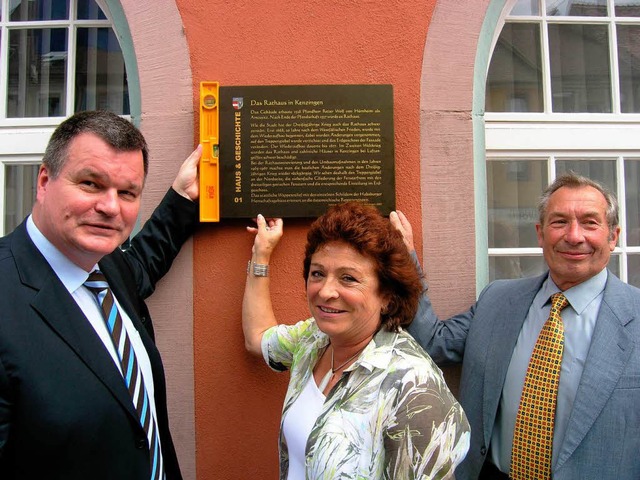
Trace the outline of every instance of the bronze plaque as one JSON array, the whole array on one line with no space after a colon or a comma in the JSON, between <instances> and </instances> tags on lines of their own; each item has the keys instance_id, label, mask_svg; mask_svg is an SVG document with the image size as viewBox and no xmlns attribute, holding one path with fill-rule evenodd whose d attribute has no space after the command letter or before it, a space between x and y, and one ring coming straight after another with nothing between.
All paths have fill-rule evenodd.
<instances>
[{"instance_id":1,"label":"bronze plaque","mask_svg":"<svg viewBox=\"0 0 640 480\"><path fill-rule=\"evenodd\" d=\"M259 213L269 217L315 217L324 213L329 205L354 200L374 204L384 215L395 209L394 137L393 120L393 93L391 85L311 85L307 86L256 86L220 87L220 166L221 216L227 218L253 218Z\"/></svg>"}]
</instances>

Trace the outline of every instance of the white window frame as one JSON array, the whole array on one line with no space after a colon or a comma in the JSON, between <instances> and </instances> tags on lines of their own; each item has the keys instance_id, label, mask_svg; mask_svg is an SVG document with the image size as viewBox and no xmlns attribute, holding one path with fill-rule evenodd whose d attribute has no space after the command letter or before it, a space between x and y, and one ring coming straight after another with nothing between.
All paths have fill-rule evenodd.
<instances>
[{"instance_id":1,"label":"white window frame","mask_svg":"<svg viewBox=\"0 0 640 480\"><path fill-rule=\"evenodd\" d=\"M114 28L109 8L104 0L94 0L102 10L107 18L103 20L76 20L76 0L69 0L69 19L64 20L42 21L9 22L0 18L0 207L0 236L9 233L4 231L5 199L5 169L6 165L27 164L39 164L49 139L55 129L67 116L47 117L7 118L6 113L8 66L7 58L9 45L9 29L46 28L68 28L67 59L73 59L76 55L76 27L91 28ZM67 60L67 89L65 109L69 117L74 111L75 87L75 62ZM10 0L0 0L2 11L8 16Z\"/></svg>"},{"instance_id":2,"label":"white window frame","mask_svg":"<svg viewBox=\"0 0 640 480\"><path fill-rule=\"evenodd\" d=\"M640 18L598 17L547 17L543 15L510 17L506 15L516 2L510 0L505 6L503 17L499 23L493 42L494 48L505 21L514 22L541 23L544 112L540 113L502 112L485 112L485 149L487 161L493 159L548 158L549 182L555 178L555 157L601 158L616 158L618 186L617 196L620 208L620 225L626 226L624 158L640 158L640 114L621 113L617 57L616 23L640 25ZM551 98L547 25L551 23L569 23L608 24L610 36L610 60L612 91L612 114L573 113L551 113ZM626 244L626 236L623 230L614 254L620 257L620 277L624 282L628 280L627 263L627 253L640 253L640 246L631 247ZM542 248L488 248L488 256L542 256ZM610 12L614 7L614 0L608 0Z\"/></svg>"}]
</instances>

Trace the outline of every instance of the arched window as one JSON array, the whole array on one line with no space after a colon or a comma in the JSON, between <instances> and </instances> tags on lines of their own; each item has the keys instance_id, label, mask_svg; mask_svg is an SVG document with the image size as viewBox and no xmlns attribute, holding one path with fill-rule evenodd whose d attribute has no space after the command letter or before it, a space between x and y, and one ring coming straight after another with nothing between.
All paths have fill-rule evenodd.
<instances>
[{"instance_id":1,"label":"arched window","mask_svg":"<svg viewBox=\"0 0 640 480\"><path fill-rule=\"evenodd\" d=\"M99 0L0 0L0 215L0 235L16 227L30 211L34 201L37 170L48 139L55 126L74 112L91 109L106 109L122 115L130 115L127 77L122 52L105 3Z\"/></svg>"},{"instance_id":2,"label":"arched window","mask_svg":"<svg viewBox=\"0 0 640 480\"><path fill-rule=\"evenodd\" d=\"M533 225L537 220L536 202L541 190L559 174L570 170L602 182L618 195L620 206L622 234L608 267L624 281L640 287L640 130L640 0L520 0L507 3L504 25L495 42L486 83L486 130L489 279L526 276L542 272L545 268Z\"/></svg>"}]
</instances>

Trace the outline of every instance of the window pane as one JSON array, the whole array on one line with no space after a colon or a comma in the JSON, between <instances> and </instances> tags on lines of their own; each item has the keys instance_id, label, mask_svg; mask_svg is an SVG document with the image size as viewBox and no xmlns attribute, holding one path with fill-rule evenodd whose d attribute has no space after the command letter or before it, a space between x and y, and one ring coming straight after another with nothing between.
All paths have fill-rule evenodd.
<instances>
[{"instance_id":1,"label":"window pane","mask_svg":"<svg viewBox=\"0 0 640 480\"><path fill-rule=\"evenodd\" d=\"M513 256L493 257L489 257L489 280L519 278L534 276L544 273L547 269L546 263L542 256Z\"/></svg>"},{"instance_id":2,"label":"window pane","mask_svg":"<svg viewBox=\"0 0 640 480\"><path fill-rule=\"evenodd\" d=\"M61 20L68 19L69 15L69 0L27 0L17 1L14 0L10 2L11 13L10 16L10 21L33 21L56 20Z\"/></svg>"},{"instance_id":3,"label":"window pane","mask_svg":"<svg viewBox=\"0 0 640 480\"><path fill-rule=\"evenodd\" d=\"M625 200L626 212L626 226L627 244L630 246L640 246L640 159L625 159L625 186L626 196Z\"/></svg>"},{"instance_id":4,"label":"window pane","mask_svg":"<svg viewBox=\"0 0 640 480\"><path fill-rule=\"evenodd\" d=\"M618 254L614 254L612 253L608 264L607 267L613 274L619 278L620 278L620 255Z\"/></svg>"},{"instance_id":5,"label":"window pane","mask_svg":"<svg viewBox=\"0 0 640 480\"><path fill-rule=\"evenodd\" d=\"M77 19L89 19L93 20L97 19L102 20L107 18L94 0L78 0L77 5Z\"/></svg>"},{"instance_id":6,"label":"window pane","mask_svg":"<svg viewBox=\"0 0 640 480\"><path fill-rule=\"evenodd\" d=\"M77 35L76 82L76 92L75 111L102 109L109 110L119 114L129 114L129 107L128 88L124 62L120 46L115 34L111 28L78 28Z\"/></svg>"},{"instance_id":7,"label":"window pane","mask_svg":"<svg viewBox=\"0 0 640 480\"><path fill-rule=\"evenodd\" d=\"M537 201L544 187L548 184L546 160L521 160L517 161L505 160L492 160L487 162L488 222L488 243L490 248L538 247L535 226L538 218L537 207Z\"/></svg>"},{"instance_id":8,"label":"window pane","mask_svg":"<svg viewBox=\"0 0 640 480\"><path fill-rule=\"evenodd\" d=\"M556 162L556 169L557 175L571 171L596 181L603 185L615 195L617 192L617 187L618 181L616 171L616 160L597 160L591 159L587 160L575 159L558 159Z\"/></svg>"},{"instance_id":9,"label":"window pane","mask_svg":"<svg viewBox=\"0 0 640 480\"><path fill-rule=\"evenodd\" d=\"M539 0L518 0L514 6L509 14L513 16L526 15L539 15L540 13Z\"/></svg>"},{"instance_id":10,"label":"window pane","mask_svg":"<svg viewBox=\"0 0 640 480\"><path fill-rule=\"evenodd\" d=\"M486 97L486 110L497 112L543 112L541 53L540 42L540 26L536 24L514 23L506 23L496 44L492 57L487 78Z\"/></svg>"},{"instance_id":11,"label":"window pane","mask_svg":"<svg viewBox=\"0 0 640 480\"><path fill-rule=\"evenodd\" d=\"M617 25L618 54L620 79L621 109L622 113L635 113L640 112L640 26L636 25Z\"/></svg>"},{"instance_id":12,"label":"window pane","mask_svg":"<svg viewBox=\"0 0 640 480\"><path fill-rule=\"evenodd\" d=\"M632 285L640 288L640 255L634 254L629 254L627 258L628 276L628 283Z\"/></svg>"},{"instance_id":13,"label":"window pane","mask_svg":"<svg viewBox=\"0 0 640 480\"><path fill-rule=\"evenodd\" d=\"M640 2L633 0L614 0L615 15L622 17L640 17Z\"/></svg>"},{"instance_id":14,"label":"window pane","mask_svg":"<svg viewBox=\"0 0 640 480\"><path fill-rule=\"evenodd\" d=\"M67 30L63 28L51 29L23 29L10 31L9 39L10 43L7 108L7 117L48 117L65 115L66 86L67 42Z\"/></svg>"},{"instance_id":15,"label":"window pane","mask_svg":"<svg viewBox=\"0 0 640 480\"><path fill-rule=\"evenodd\" d=\"M611 85L610 78L608 36L607 25L555 24L548 24L549 39L550 63L552 87L553 111L569 113L576 112L603 113L611 113Z\"/></svg>"},{"instance_id":16,"label":"window pane","mask_svg":"<svg viewBox=\"0 0 640 480\"><path fill-rule=\"evenodd\" d=\"M30 212L35 201L37 176L39 165L26 165L7 165L5 168L5 202L4 231L9 232L19 225L22 221Z\"/></svg>"},{"instance_id":17,"label":"window pane","mask_svg":"<svg viewBox=\"0 0 640 480\"><path fill-rule=\"evenodd\" d=\"M556 175L572 171L578 174L589 178L602 184L615 194L617 191L617 187L616 164L614 159L581 159L577 158L565 159L558 158L556 162Z\"/></svg>"},{"instance_id":18,"label":"window pane","mask_svg":"<svg viewBox=\"0 0 640 480\"><path fill-rule=\"evenodd\" d=\"M547 0L546 5L546 11L549 16L607 16L607 0Z\"/></svg>"}]
</instances>

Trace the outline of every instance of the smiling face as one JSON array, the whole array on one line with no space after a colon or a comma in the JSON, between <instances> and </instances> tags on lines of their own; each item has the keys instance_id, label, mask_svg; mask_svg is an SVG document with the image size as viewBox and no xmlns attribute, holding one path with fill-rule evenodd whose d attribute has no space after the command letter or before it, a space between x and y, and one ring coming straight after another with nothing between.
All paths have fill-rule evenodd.
<instances>
[{"instance_id":1,"label":"smiling face","mask_svg":"<svg viewBox=\"0 0 640 480\"><path fill-rule=\"evenodd\" d=\"M542 224L537 224L536 228L539 246L543 248L544 257L549 267L552 279L561 290L566 290L589 279L604 269L617 242L620 230L618 226L612 233L608 225L606 216L607 204L605 197L596 189L590 186L572 188L564 186L558 189L550 196Z\"/></svg>"},{"instance_id":2,"label":"smiling face","mask_svg":"<svg viewBox=\"0 0 640 480\"><path fill-rule=\"evenodd\" d=\"M349 345L358 343L369 337L373 336L380 326L381 312L386 302L379 294L379 284L372 259L362 255L345 242L331 242L322 246L312 255L309 273L307 280L307 297L310 310L320 329L329 336L333 345Z\"/></svg>"},{"instance_id":3,"label":"smiling face","mask_svg":"<svg viewBox=\"0 0 640 480\"><path fill-rule=\"evenodd\" d=\"M37 199L33 211L33 220L45 237L75 264L88 271L105 255L110 253L125 241L132 231L138 214L144 179L142 151L116 151L96 135L89 133L83 133L72 140L68 148L67 159L58 176L54 179L45 165L40 168L37 186Z\"/></svg>"}]
</instances>

